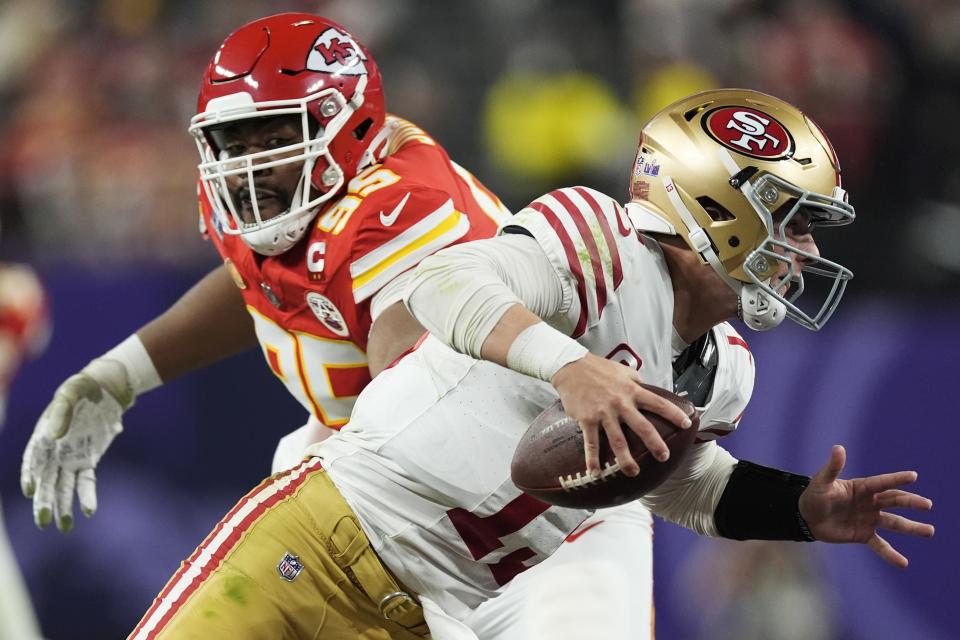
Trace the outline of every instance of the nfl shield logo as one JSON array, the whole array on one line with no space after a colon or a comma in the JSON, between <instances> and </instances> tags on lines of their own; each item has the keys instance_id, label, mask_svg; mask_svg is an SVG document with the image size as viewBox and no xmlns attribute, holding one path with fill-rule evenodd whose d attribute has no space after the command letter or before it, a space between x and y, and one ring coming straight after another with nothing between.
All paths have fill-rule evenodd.
<instances>
[{"instance_id":1,"label":"nfl shield logo","mask_svg":"<svg viewBox=\"0 0 960 640\"><path fill-rule=\"evenodd\" d=\"M288 552L287 551L278 564L277 569L280 576L285 580L292 582L300 573L304 567L298 557Z\"/></svg>"}]
</instances>

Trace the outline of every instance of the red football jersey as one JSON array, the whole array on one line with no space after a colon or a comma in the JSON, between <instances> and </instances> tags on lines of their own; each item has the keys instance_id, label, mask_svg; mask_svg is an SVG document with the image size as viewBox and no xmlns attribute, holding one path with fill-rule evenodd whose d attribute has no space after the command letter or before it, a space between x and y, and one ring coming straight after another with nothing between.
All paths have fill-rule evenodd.
<instances>
[{"instance_id":1,"label":"red football jersey","mask_svg":"<svg viewBox=\"0 0 960 640\"><path fill-rule=\"evenodd\" d=\"M242 293L268 365L299 402L324 424L334 428L347 423L355 398L370 380L366 354L367 337L372 323L370 305L372 297L386 284L431 254L449 245L492 236L509 213L496 197L471 174L450 160L444 149L413 124L391 116L387 125L394 127L385 161L367 168L350 181L344 194L323 206L303 239L289 251L269 258L254 253L239 236L222 234L222 224L200 191L201 229L212 239Z\"/></svg>"},{"instance_id":2,"label":"red football jersey","mask_svg":"<svg viewBox=\"0 0 960 640\"><path fill-rule=\"evenodd\" d=\"M44 287L34 271L29 266L9 263L0 263L0 395L5 394L7 386L24 357L37 354L44 349L50 337L51 327L47 297Z\"/></svg>"}]
</instances>

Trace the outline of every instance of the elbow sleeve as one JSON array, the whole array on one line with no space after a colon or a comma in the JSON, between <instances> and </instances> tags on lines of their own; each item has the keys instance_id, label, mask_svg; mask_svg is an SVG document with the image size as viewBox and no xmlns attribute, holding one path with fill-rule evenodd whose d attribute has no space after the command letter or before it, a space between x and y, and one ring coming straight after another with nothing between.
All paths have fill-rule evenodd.
<instances>
[{"instance_id":1,"label":"elbow sleeve","mask_svg":"<svg viewBox=\"0 0 960 640\"><path fill-rule=\"evenodd\" d=\"M564 298L563 285L536 241L528 236L506 235L447 248L423 260L415 271L404 298L408 310L431 333L460 352L479 358L482 345L505 312L515 304L522 304L540 317L549 317L559 312Z\"/></svg>"},{"instance_id":2,"label":"elbow sleeve","mask_svg":"<svg viewBox=\"0 0 960 640\"><path fill-rule=\"evenodd\" d=\"M694 447L680 467L658 488L640 499L652 512L665 519L703 535L716 537L720 535L715 522L714 513L737 461L730 453L712 441Z\"/></svg>"}]
</instances>

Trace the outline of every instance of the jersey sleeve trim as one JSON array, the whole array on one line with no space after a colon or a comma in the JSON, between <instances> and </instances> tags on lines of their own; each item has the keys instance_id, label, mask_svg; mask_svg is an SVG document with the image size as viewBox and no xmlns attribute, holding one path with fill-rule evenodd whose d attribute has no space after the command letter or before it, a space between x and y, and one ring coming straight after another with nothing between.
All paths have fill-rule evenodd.
<instances>
[{"instance_id":1,"label":"jersey sleeve trim","mask_svg":"<svg viewBox=\"0 0 960 640\"><path fill-rule=\"evenodd\" d=\"M586 189L582 187L575 187L575 191L589 204L600 224L601 230L607 247L610 253L610 260L614 290L621 284L623 278L622 267L619 251L607 218L604 214L599 203L593 195ZM618 223L620 220L619 215L617 215Z\"/></svg>"},{"instance_id":2,"label":"jersey sleeve trim","mask_svg":"<svg viewBox=\"0 0 960 640\"><path fill-rule=\"evenodd\" d=\"M391 155L397 152L410 142L415 141L432 146L436 146L435 141L423 130L409 121L391 114L388 118L395 128L388 143L387 155Z\"/></svg>"},{"instance_id":3,"label":"jersey sleeve trim","mask_svg":"<svg viewBox=\"0 0 960 640\"><path fill-rule=\"evenodd\" d=\"M509 220L511 213L494 194L487 189L467 170L451 160L451 165L463 181L469 188L473 198L484 214L488 217L499 227Z\"/></svg>"},{"instance_id":4,"label":"jersey sleeve trim","mask_svg":"<svg viewBox=\"0 0 960 640\"><path fill-rule=\"evenodd\" d=\"M716 440L732 433L736 430L737 424L728 424L725 428L718 424L716 424L711 428L698 431L695 441L698 443L702 443Z\"/></svg>"},{"instance_id":5,"label":"jersey sleeve trim","mask_svg":"<svg viewBox=\"0 0 960 640\"><path fill-rule=\"evenodd\" d=\"M750 354L750 358L751 364L753 360L752 353L747 342L742 338L738 336L734 335L728 335L727 338L728 342L730 345L742 347L744 349Z\"/></svg>"},{"instance_id":6,"label":"jersey sleeve trim","mask_svg":"<svg viewBox=\"0 0 960 640\"><path fill-rule=\"evenodd\" d=\"M564 208L576 226L578 232L588 251L592 271L594 275L597 316L599 317L607 302L607 288L600 257L600 250L586 219L579 207L572 202L568 191L558 190L550 193ZM596 217L602 220L602 213ZM582 263L583 258L577 254ZM596 277L598 273L601 277Z\"/></svg>"},{"instance_id":7,"label":"jersey sleeve trim","mask_svg":"<svg viewBox=\"0 0 960 640\"><path fill-rule=\"evenodd\" d=\"M586 329L588 309L588 301L586 293L586 284L584 274L577 256L573 241L557 215L551 209L548 205L542 202L533 202L529 208L539 212L559 239L565 254L568 268L576 283L576 291L579 302L580 313L572 337L576 338L582 336Z\"/></svg>"},{"instance_id":8,"label":"jersey sleeve trim","mask_svg":"<svg viewBox=\"0 0 960 640\"><path fill-rule=\"evenodd\" d=\"M442 206L397 236L350 264L350 273L353 280L353 294L355 302L359 303L376 293L379 289L401 273L419 263L422 259L444 247L455 242L468 233L470 225L468 217L455 208L452 200L447 200Z\"/></svg>"},{"instance_id":9,"label":"jersey sleeve trim","mask_svg":"<svg viewBox=\"0 0 960 640\"><path fill-rule=\"evenodd\" d=\"M611 294L622 283L623 275L621 259L609 218L618 215L616 211L608 211L610 205L617 206L610 197L600 201L591 190L581 187L556 190L538 199L527 208L540 215L520 214L514 219L519 226L528 227L554 260L559 260L558 269L571 275L576 282L577 296L580 302L579 315L573 337L581 337L588 327L599 320Z\"/></svg>"}]
</instances>

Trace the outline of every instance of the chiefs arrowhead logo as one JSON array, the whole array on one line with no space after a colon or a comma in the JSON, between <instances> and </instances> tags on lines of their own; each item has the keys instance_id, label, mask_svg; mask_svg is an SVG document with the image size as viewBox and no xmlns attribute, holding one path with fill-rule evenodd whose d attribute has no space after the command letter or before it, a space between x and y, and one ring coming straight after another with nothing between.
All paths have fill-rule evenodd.
<instances>
[{"instance_id":1,"label":"chiefs arrowhead logo","mask_svg":"<svg viewBox=\"0 0 960 640\"><path fill-rule=\"evenodd\" d=\"M773 117L759 110L747 107L719 107L708 112L701 121L704 129L708 135L724 146L743 155L763 160L779 160L792 157L795 150L794 139L784 126Z\"/></svg>"},{"instance_id":2,"label":"chiefs arrowhead logo","mask_svg":"<svg viewBox=\"0 0 960 640\"><path fill-rule=\"evenodd\" d=\"M368 74L364 63L366 57L359 45L350 35L331 27L321 33L313 43L305 65L308 70L346 76L360 76Z\"/></svg>"}]
</instances>

